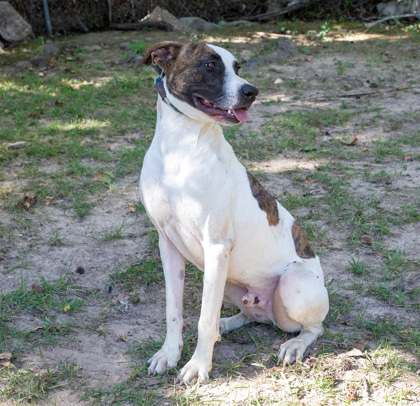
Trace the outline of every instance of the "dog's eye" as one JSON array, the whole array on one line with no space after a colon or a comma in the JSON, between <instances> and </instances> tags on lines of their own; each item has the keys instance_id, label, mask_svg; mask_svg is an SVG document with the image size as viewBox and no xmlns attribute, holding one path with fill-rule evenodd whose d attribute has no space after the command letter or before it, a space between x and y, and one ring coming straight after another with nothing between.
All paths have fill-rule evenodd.
<instances>
[{"instance_id":1,"label":"dog's eye","mask_svg":"<svg viewBox=\"0 0 420 406\"><path fill-rule=\"evenodd\" d=\"M234 66L234 68L235 74L239 75L238 74L238 73L241 67L237 62Z\"/></svg>"},{"instance_id":2,"label":"dog's eye","mask_svg":"<svg viewBox=\"0 0 420 406\"><path fill-rule=\"evenodd\" d=\"M214 69L216 65L215 62L208 62L207 64L206 62L206 67L209 69Z\"/></svg>"}]
</instances>

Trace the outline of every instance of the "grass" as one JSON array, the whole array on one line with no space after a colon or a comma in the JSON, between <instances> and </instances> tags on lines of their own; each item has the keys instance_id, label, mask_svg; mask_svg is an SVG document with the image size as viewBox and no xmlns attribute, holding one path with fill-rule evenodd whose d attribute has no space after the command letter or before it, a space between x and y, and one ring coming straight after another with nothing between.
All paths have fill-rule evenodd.
<instances>
[{"instance_id":1,"label":"grass","mask_svg":"<svg viewBox=\"0 0 420 406\"><path fill-rule=\"evenodd\" d=\"M216 345L212 380L207 386L192 385L188 388L174 383L178 370L193 354L196 343L196 322L200 309L202 272L187 263L185 290L185 328L182 358L178 366L161 377L148 377L146 362L162 345L165 328L160 324L143 326L137 331L150 332L150 337L140 341L128 333L151 307L162 306L164 280L158 245L158 235L146 218L143 206L122 191L136 189L136 176L151 141L155 124L153 70L145 68L132 70L123 61L119 48L91 53L81 46L69 48L54 67L41 72L4 69L0 74L0 202L6 214L0 224L0 264L6 264L0 275L0 282L23 278L19 286L0 293L0 353L11 352L11 367L0 367L0 402L19 404L51 401L62 388L74 388L88 404L154 405L159 404L196 405L207 404L282 405L374 403L392 405L413 403L418 385L417 360L420 336L413 322L419 309L415 276L420 262L408 240L416 238L412 230L420 219L418 209L420 201L415 182L419 156L418 110L411 106L392 114L380 101L388 95L367 99L339 98L343 77L357 75L378 84L378 90L398 85L398 64L388 62L386 55L419 43L412 28L407 37L395 38L397 28L386 38L384 27L375 28L376 39L349 43L341 30L364 30L361 23L284 21L276 25L258 26L257 33L240 28L225 32L219 40L240 56L243 49L262 56L276 49L279 34L299 43L300 56L282 65L282 74L270 67L244 72L248 80L259 85L261 94L275 97L259 106L261 123L224 128L225 135L244 164L251 169L289 211L298 219L326 268L326 283L331 303L323 337L310 348L304 362L284 368L275 360L279 344L292 337L271 326L252 324L226 334ZM58 224L48 228L61 212L72 223L87 224L100 211L117 210L103 205L104 196L117 195L135 221L123 217L90 240L104 251L137 240L142 243L129 260L121 260L119 251L109 267L87 268L85 274L67 273L50 280L43 277L44 268L34 266L33 256L65 252L70 240L67 228ZM128 362L128 376L114 385L88 382L92 389L84 390L83 360L45 365L40 372L25 369L25 360L55 347L77 346L77 335L98 337ZM128 35L131 50L142 53L147 45L136 33L113 33L110 47L122 42L122 36ZM313 169L270 170L270 158L315 164ZM316 68L329 80L325 83L307 74L310 60L320 63L338 55L337 60ZM6 68L27 55L19 48L3 54L1 62ZM405 64L416 66L417 54L404 51ZM24 196L29 193L35 197L28 211L24 208ZM29 143L15 151L7 146L17 140ZM40 43L28 45L30 55L41 52ZM222 316L234 315L237 310L226 304ZM15 244L27 242L22 252L16 252ZM147 33L160 41L165 34ZM355 145L344 143L357 134ZM308 38L307 31L316 30L316 36ZM260 39L260 30L266 30L265 39ZM284 79L277 85L272 84L277 77ZM121 299L129 304L121 310ZM201 36L211 42L217 37ZM126 329L115 333L110 327ZM404 245L395 244L400 237Z\"/></svg>"},{"instance_id":2,"label":"grass","mask_svg":"<svg viewBox=\"0 0 420 406\"><path fill-rule=\"evenodd\" d=\"M77 367L73 364L69 364L65 361L58 364L54 369L50 369L46 363L44 371L37 373L21 368L12 367L0 369L0 401L5 402L11 399L18 404L24 404L33 403L47 399L49 393L60 388L66 388L79 374Z\"/></svg>"}]
</instances>

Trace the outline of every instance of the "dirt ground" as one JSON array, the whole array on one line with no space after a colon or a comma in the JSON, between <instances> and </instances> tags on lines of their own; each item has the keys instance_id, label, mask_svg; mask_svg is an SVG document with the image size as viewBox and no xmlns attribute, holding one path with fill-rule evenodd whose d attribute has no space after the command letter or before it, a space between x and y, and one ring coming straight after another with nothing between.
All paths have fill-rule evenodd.
<instances>
[{"instance_id":1,"label":"dirt ground","mask_svg":"<svg viewBox=\"0 0 420 406\"><path fill-rule=\"evenodd\" d=\"M418 211L420 179L420 43L404 36L387 36L341 29L321 41L299 32L287 35L300 47L283 62L269 58L271 49L262 54L257 66L243 64L242 73L260 88L260 94L249 114L250 118L233 135L234 149L251 171L259 176L261 183L304 224L320 256L332 303L332 314L327 322L326 335L310 348L303 364L286 369L275 364L276 349L288 336L269 326L254 325L229 334L216 347L210 384L190 387L174 384L175 372L162 377L147 377L144 363L155 341L160 342L165 334L164 284L162 279L129 287L114 276L137 261L158 257L153 229L144 212L135 214L127 209L138 202L138 173L132 173L117 180L109 190L98 195L91 213L81 220L57 205L39 205L32 210L15 214L7 210L7 202L0 200L1 227L14 233L14 239L3 239L4 247L0 261L0 296L18 291L24 281L25 289L36 290L43 279L52 284L62 275L69 286L79 286L68 294L83 300L83 311L58 314L55 324L72 325L68 334L60 333L60 342L33 344L30 350L11 344L0 351L18 354L14 360L16 367L41 375L63 364L73 365L74 374L32 403L41 405L138 404L345 404L420 404L418 373L420 367L414 341L391 340L391 335L418 337L419 240L420 234L418 214L402 222L402 206ZM264 144L275 138L270 135L280 124L277 118L315 111L326 111L323 121L330 111L353 112L345 121L319 125L315 139L304 141L305 147L272 148ZM65 43L86 47L88 62L121 60L120 43L142 39L149 43L170 38L172 33L133 33L115 34L108 32L64 39ZM373 208L371 216L378 218L386 212L388 232L375 231L354 238L358 207L343 221L339 208L328 205L338 181L342 181L340 188ZM243 60L251 59L263 42L284 37L261 28L250 33L237 32L226 37L215 35L205 37L206 42L222 43L229 40L229 49ZM200 302L200 277L193 269L187 282L185 325L186 342L194 348ZM8 322L16 331L35 331L45 325L45 318L30 312L20 312ZM23 185L26 181L15 175L17 162L10 162L0 182L0 188ZM387 268L399 276L383 281L391 296L386 299L371 291ZM139 130L119 139L108 137L110 149L130 145L129 139L145 135ZM374 270L370 275L359 275L349 264L352 258ZM388 256L397 251L404 262L395 273L388 265ZM103 238L112 230L117 230L124 224L124 238ZM139 401L125 396L125 383L138 391ZM54 171L60 164L59 160L44 161L43 171ZM248 157L252 148L267 148L266 157ZM16 226L15 216L30 220L31 227ZM50 237L55 234L64 237L63 243L52 246ZM311 200L311 206L292 204L297 197ZM6 406L16 404L16 396L1 399ZM408 292L399 303L393 299L398 292ZM340 202L343 212L351 212L345 200ZM394 216L401 216L401 222L391 221ZM293 128L287 137L293 142ZM142 343L148 343L143 354ZM406 136L410 141L397 141ZM393 290L397 283L402 290Z\"/></svg>"}]
</instances>

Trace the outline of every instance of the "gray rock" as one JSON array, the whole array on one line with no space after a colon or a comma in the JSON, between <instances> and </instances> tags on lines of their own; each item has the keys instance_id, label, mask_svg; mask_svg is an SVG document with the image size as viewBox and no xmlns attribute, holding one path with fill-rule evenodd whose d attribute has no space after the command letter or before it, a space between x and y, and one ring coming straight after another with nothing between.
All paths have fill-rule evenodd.
<instances>
[{"instance_id":1,"label":"gray rock","mask_svg":"<svg viewBox=\"0 0 420 406\"><path fill-rule=\"evenodd\" d=\"M0 1L0 36L4 38L7 42L18 42L23 40L32 34L32 28L7 1Z\"/></svg>"},{"instance_id":2,"label":"gray rock","mask_svg":"<svg viewBox=\"0 0 420 406\"><path fill-rule=\"evenodd\" d=\"M223 20L221 20L220 22L219 20L218 26L221 28L229 27L244 26L252 26L257 24L256 22L252 22L244 20L240 20L229 22L227 22Z\"/></svg>"},{"instance_id":3,"label":"gray rock","mask_svg":"<svg viewBox=\"0 0 420 406\"><path fill-rule=\"evenodd\" d=\"M51 58L48 56L35 56L30 59L30 61L31 65L35 68L46 68L50 66L50 62L52 58Z\"/></svg>"},{"instance_id":4,"label":"gray rock","mask_svg":"<svg viewBox=\"0 0 420 406\"><path fill-rule=\"evenodd\" d=\"M280 64L285 62L293 57L298 54L298 49L297 45L293 42L289 40L283 39L279 39L277 45L277 49L269 54L252 57L245 61L245 66L252 69L256 68L260 65L265 64L275 63Z\"/></svg>"},{"instance_id":5,"label":"gray rock","mask_svg":"<svg viewBox=\"0 0 420 406\"><path fill-rule=\"evenodd\" d=\"M60 51L60 47L58 44L51 41L47 41L43 49L43 51L44 55L50 58L55 58L59 55Z\"/></svg>"},{"instance_id":6,"label":"gray rock","mask_svg":"<svg viewBox=\"0 0 420 406\"><path fill-rule=\"evenodd\" d=\"M193 32L194 30L186 25L182 24L177 18L166 10L156 6L154 10L140 21L145 22L159 23L157 22L168 24L169 28L175 31L184 32L182 33L189 32Z\"/></svg>"},{"instance_id":7,"label":"gray rock","mask_svg":"<svg viewBox=\"0 0 420 406\"><path fill-rule=\"evenodd\" d=\"M420 0L400 0L398 1L391 1L387 3L380 3L376 6L379 13L384 16L389 16L400 15L420 11Z\"/></svg>"},{"instance_id":8,"label":"gray rock","mask_svg":"<svg viewBox=\"0 0 420 406\"><path fill-rule=\"evenodd\" d=\"M212 31L210 30L218 29L220 27L218 25L210 22L208 22L203 19L199 17L183 17L179 19L179 22L195 30L200 31Z\"/></svg>"}]
</instances>

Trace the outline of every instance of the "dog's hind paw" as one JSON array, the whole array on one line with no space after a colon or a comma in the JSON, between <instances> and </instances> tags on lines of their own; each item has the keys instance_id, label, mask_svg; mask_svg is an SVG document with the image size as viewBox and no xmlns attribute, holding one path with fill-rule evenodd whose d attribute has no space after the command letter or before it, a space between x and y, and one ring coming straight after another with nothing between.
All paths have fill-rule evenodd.
<instances>
[{"instance_id":1,"label":"dog's hind paw","mask_svg":"<svg viewBox=\"0 0 420 406\"><path fill-rule=\"evenodd\" d=\"M146 362L149 364L148 373L150 375L161 375L169 368L175 368L180 358L181 351L173 352L175 351L170 351L167 347L163 346L158 352L154 354L152 358L151 358Z\"/></svg>"},{"instance_id":2,"label":"dog's hind paw","mask_svg":"<svg viewBox=\"0 0 420 406\"><path fill-rule=\"evenodd\" d=\"M302 360L305 351L307 347L298 337L288 341L281 345L278 355L278 362L285 364L292 364L298 361Z\"/></svg>"},{"instance_id":3,"label":"dog's hind paw","mask_svg":"<svg viewBox=\"0 0 420 406\"><path fill-rule=\"evenodd\" d=\"M289 340L281 345L278 356L278 363L282 362L284 364L292 364L298 361L302 360L304 354L309 345L311 345L323 332L323 328L321 323L310 327L304 326L298 336L294 338Z\"/></svg>"}]
</instances>

